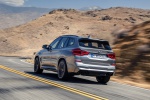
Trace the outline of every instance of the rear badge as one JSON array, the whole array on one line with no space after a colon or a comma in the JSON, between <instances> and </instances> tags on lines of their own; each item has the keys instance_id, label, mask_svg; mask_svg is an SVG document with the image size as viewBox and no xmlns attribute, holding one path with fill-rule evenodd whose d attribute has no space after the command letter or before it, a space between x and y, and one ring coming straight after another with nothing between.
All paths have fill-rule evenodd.
<instances>
[{"instance_id":1,"label":"rear badge","mask_svg":"<svg viewBox=\"0 0 150 100\"><path fill-rule=\"evenodd\" d=\"M98 54L105 54L106 52L107 51L100 50L99 49Z\"/></svg>"}]
</instances>

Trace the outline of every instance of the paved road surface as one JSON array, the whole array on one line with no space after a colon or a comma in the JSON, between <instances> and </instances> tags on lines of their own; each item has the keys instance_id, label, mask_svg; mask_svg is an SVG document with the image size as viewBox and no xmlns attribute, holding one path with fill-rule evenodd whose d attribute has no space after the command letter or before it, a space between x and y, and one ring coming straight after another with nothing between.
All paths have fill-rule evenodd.
<instances>
[{"instance_id":1,"label":"paved road surface","mask_svg":"<svg viewBox=\"0 0 150 100\"><path fill-rule=\"evenodd\" d=\"M106 99L113 100L150 100L150 90L140 88L122 84L110 81L107 85L99 84L96 82L95 78L86 76L76 76L71 79L68 81L62 81L58 80L57 75L54 73L49 71L44 71L44 73L40 75L33 73L33 65L20 61L22 60L18 57L0 57L0 100L84 100L99 99L108 100Z\"/></svg>"}]
</instances>

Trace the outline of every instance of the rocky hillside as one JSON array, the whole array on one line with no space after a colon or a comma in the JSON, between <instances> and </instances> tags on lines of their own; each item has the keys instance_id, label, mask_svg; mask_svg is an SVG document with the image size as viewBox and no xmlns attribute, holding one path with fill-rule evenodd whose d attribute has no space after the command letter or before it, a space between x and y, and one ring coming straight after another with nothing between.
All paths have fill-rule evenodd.
<instances>
[{"instance_id":1,"label":"rocky hillside","mask_svg":"<svg viewBox=\"0 0 150 100\"><path fill-rule=\"evenodd\" d=\"M122 79L123 78L128 78L132 81L139 83L146 81L146 82L150 82L150 20L145 22L144 22L140 24L134 26L130 28L117 31L113 32L113 34L115 38L114 44L114 48L115 50L118 55L117 60L117 70L118 68L116 75L118 76Z\"/></svg>"},{"instance_id":2,"label":"rocky hillside","mask_svg":"<svg viewBox=\"0 0 150 100\"><path fill-rule=\"evenodd\" d=\"M97 38L109 40L112 45L114 38L113 36L112 38L111 32L117 29L119 29L125 27L130 27L144 21L150 20L150 10L135 9L129 8L125 8L118 7L114 8L104 9L100 10L90 11L83 12L85 11L78 11L71 9L61 9L52 11L45 15L41 16L41 17L26 24L22 25L12 28L1 30L0 31L0 55L17 55L24 56L33 55L33 52L35 52L40 49L43 44L48 44L55 38L61 35L68 34L73 34L77 35L86 36L90 34L93 38Z\"/></svg>"},{"instance_id":3,"label":"rocky hillside","mask_svg":"<svg viewBox=\"0 0 150 100\"><path fill-rule=\"evenodd\" d=\"M51 10L49 9L42 8L28 7L17 7L9 6L4 4L0 4L0 29L8 28L23 24L39 17L44 14L48 13Z\"/></svg>"}]
</instances>

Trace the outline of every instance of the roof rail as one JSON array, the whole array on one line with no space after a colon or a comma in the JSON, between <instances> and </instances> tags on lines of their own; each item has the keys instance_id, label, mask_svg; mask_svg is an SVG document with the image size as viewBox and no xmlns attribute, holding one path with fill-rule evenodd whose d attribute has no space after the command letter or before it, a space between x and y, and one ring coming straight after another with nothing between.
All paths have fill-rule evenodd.
<instances>
[{"instance_id":1,"label":"roof rail","mask_svg":"<svg viewBox=\"0 0 150 100\"><path fill-rule=\"evenodd\" d=\"M61 35L64 36L74 36L78 37L80 36L74 35Z\"/></svg>"}]
</instances>

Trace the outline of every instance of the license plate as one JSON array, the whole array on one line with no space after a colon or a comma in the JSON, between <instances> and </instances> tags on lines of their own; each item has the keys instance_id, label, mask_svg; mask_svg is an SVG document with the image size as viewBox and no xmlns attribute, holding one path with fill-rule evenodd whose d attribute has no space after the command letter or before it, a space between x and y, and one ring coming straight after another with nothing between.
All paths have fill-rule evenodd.
<instances>
[{"instance_id":1,"label":"license plate","mask_svg":"<svg viewBox=\"0 0 150 100\"><path fill-rule=\"evenodd\" d=\"M107 57L104 55L91 54L92 59L93 58L104 59Z\"/></svg>"}]
</instances>

